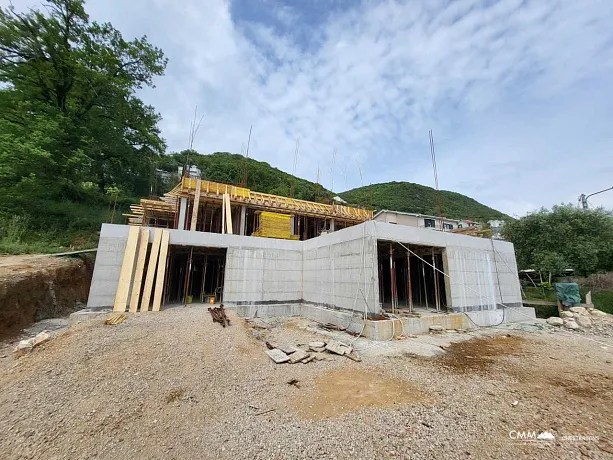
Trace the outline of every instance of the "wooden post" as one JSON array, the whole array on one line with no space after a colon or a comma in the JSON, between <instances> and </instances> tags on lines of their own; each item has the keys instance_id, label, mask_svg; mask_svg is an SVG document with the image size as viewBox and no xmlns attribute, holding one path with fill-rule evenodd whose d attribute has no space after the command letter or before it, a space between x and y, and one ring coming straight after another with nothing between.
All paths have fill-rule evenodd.
<instances>
[{"instance_id":1,"label":"wooden post","mask_svg":"<svg viewBox=\"0 0 613 460\"><path fill-rule=\"evenodd\" d=\"M394 283L393 262L393 247L391 243L390 242L389 249L389 253L390 271L391 303L392 309L392 313L395 313L394 308L394 297L395 299L394 292L395 288Z\"/></svg>"},{"instance_id":2,"label":"wooden post","mask_svg":"<svg viewBox=\"0 0 613 460\"><path fill-rule=\"evenodd\" d=\"M190 231L195 231L196 229L197 220L199 208L199 204L201 191L201 181L199 178L197 181L195 195L191 221Z\"/></svg>"},{"instance_id":3,"label":"wooden post","mask_svg":"<svg viewBox=\"0 0 613 460\"><path fill-rule=\"evenodd\" d=\"M410 260L410 252L407 252L407 284L408 294L407 298L408 302L409 310L411 313L413 310L412 289L411 281Z\"/></svg>"},{"instance_id":4,"label":"wooden post","mask_svg":"<svg viewBox=\"0 0 613 460\"><path fill-rule=\"evenodd\" d=\"M439 286L438 288L438 272L436 268L436 263L435 259L434 248L431 248L432 257L433 271L434 279L435 299L435 303L437 312L440 311Z\"/></svg>"},{"instance_id":5,"label":"wooden post","mask_svg":"<svg viewBox=\"0 0 613 460\"><path fill-rule=\"evenodd\" d=\"M226 193L225 195L224 193L225 203L226 217L227 233L229 234L233 234L232 216L230 202L230 196Z\"/></svg>"},{"instance_id":6,"label":"wooden post","mask_svg":"<svg viewBox=\"0 0 613 460\"><path fill-rule=\"evenodd\" d=\"M113 307L113 311L125 312L127 305L128 296L132 277L140 227L130 226L127 241L125 249L115 298Z\"/></svg>"},{"instance_id":7,"label":"wooden post","mask_svg":"<svg viewBox=\"0 0 613 460\"><path fill-rule=\"evenodd\" d=\"M138 252L136 264L136 267L129 306L129 312L137 312L140 295L140 292L142 284L142 280L148 247L149 231L148 229L141 229L140 232Z\"/></svg>"},{"instance_id":8,"label":"wooden post","mask_svg":"<svg viewBox=\"0 0 613 460\"><path fill-rule=\"evenodd\" d=\"M156 283L152 311L159 311L160 309L163 290L164 286L169 240L169 232L163 229L160 247L159 260L156 278Z\"/></svg>"},{"instance_id":9,"label":"wooden post","mask_svg":"<svg viewBox=\"0 0 613 460\"><path fill-rule=\"evenodd\" d=\"M226 196L224 193L222 196L222 224L221 233L224 234L225 234L225 230L226 224L225 219L226 221L226 208L225 204Z\"/></svg>"}]
</instances>

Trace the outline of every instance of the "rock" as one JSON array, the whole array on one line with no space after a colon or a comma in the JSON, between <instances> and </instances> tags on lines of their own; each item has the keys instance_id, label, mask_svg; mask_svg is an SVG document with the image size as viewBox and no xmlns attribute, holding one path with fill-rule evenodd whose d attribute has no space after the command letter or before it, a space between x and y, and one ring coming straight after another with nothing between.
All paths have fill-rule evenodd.
<instances>
[{"instance_id":1,"label":"rock","mask_svg":"<svg viewBox=\"0 0 613 460\"><path fill-rule=\"evenodd\" d=\"M299 362L309 357L311 355L310 354L302 350L297 350L297 351L290 355L289 360L290 363L294 364Z\"/></svg>"},{"instance_id":2,"label":"rock","mask_svg":"<svg viewBox=\"0 0 613 460\"><path fill-rule=\"evenodd\" d=\"M570 312L578 314L585 314L587 311L585 307L577 306L573 306L575 307L570 307Z\"/></svg>"},{"instance_id":3,"label":"rock","mask_svg":"<svg viewBox=\"0 0 613 460\"><path fill-rule=\"evenodd\" d=\"M21 340L17 345L14 350L14 353L16 357L20 357L32 351L34 339L33 338L25 340Z\"/></svg>"},{"instance_id":4,"label":"rock","mask_svg":"<svg viewBox=\"0 0 613 460\"><path fill-rule=\"evenodd\" d=\"M270 350L266 350L264 351L276 364L284 363L290 360L290 357L287 355L282 351L278 349L274 349Z\"/></svg>"},{"instance_id":5,"label":"rock","mask_svg":"<svg viewBox=\"0 0 613 460\"><path fill-rule=\"evenodd\" d=\"M349 353L351 352L351 348L344 344L335 340L330 340L332 341L329 341L325 348L327 350L333 353L340 355L344 355L347 350L349 349Z\"/></svg>"},{"instance_id":6,"label":"rock","mask_svg":"<svg viewBox=\"0 0 613 460\"><path fill-rule=\"evenodd\" d=\"M44 343L50 340L52 336L50 332L46 330L44 330L35 336L33 340L33 347L35 347Z\"/></svg>"},{"instance_id":7,"label":"rock","mask_svg":"<svg viewBox=\"0 0 613 460\"><path fill-rule=\"evenodd\" d=\"M292 346L281 346L277 348L289 355L294 353L299 350L298 349Z\"/></svg>"},{"instance_id":8,"label":"rock","mask_svg":"<svg viewBox=\"0 0 613 460\"><path fill-rule=\"evenodd\" d=\"M309 349L315 352L319 353L325 351L325 347L309 347Z\"/></svg>"},{"instance_id":9,"label":"rock","mask_svg":"<svg viewBox=\"0 0 613 460\"><path fill-rule=\"evenodd\" d=\"M607 316L607 313L597 309L595 309L590 312L590 313L595 316Z\"/></svg>"},{"instance_id":10,"label":"rock","mask_svg":"<svg viewBox=\"0 0 613 460\"><path fill-rule=\"evenodd\" d=\"M546 320L546 321L549 325L556 326L561 326L564 324L564 320L562 318L556 317L551 317Z\"/></svg>"},{"instance_id":11,"label":"rock","mask_svg":"<svg viewBox=\"0 0 613 460\"><path fill-rule=\"evenodd\" d=\"M568 320L564 322L564 327L574 330L579 329L579 325L573 320Z\"/></svg>"},{"instance_id":12,"label":"rock","mask_svg":"<svg viewBox=\"0 0 613 460\"><path fill-rule=\"evenodd\" d=\"M314 360L315 358L315 354L311 354L311 355L304 359L302 361L303 364L306 364Z\"/></svg>"},{"instance_id":13,"label":"rock","mask_svg":"<svg viewBox=\"0 0 613 460\"><path fill-rule=\"evenodd\" d=\"M575 318L577 324L581 327L592 327L592 322L589 317L580 315Z\"/></svg>"},{"instance_id":14,"label":"rock","mask_svg":"<svg viewBox=\"0 0 613 460\"><path fill-rule=\"evenodd\" d=\"M570 318L574 317L574 314L572 312L568 311L563 311L559 314L561 318Z\"/></svg>"},{"instance_id":15,"label":"rock","mask_svg":"<svg viewBox=\"0 0 613 460\"><path fill-rule=\"evenodd\" d=\"M309 348L313 349L314 348L325 348L326 344L325 342L319 341L313 341L308 343L309 347Z\"/></svg>"},{"instance_id":16,"label":"rock","mask_svg":"<svg viewBox=\"0 0 613 460\"><path fill-rule=\"evenodd\" d=\"M430 332L440 333L444 332L444 328L442 326L438 325L433 325L429 327Z\"/></svg>"}]
</instances>

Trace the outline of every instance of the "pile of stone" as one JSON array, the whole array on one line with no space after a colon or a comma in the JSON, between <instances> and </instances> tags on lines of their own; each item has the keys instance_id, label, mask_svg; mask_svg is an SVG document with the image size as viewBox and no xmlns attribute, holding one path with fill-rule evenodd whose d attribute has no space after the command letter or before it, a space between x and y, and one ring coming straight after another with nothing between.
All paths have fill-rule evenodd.
<instances>
[{"instance_id":1,"label":"pile of stone","mask_svg":"<svg viewBox=\"0 0 613 460\"><path fill-rule=\"evenodd\" d=\"M602 317L609 316L605 312L595 309L592 304L589 304L584 307L580 306L571 307L568 311L561 311L559 317L551 317L547 319L547 323L553 326L564 327L568 329L575 330L587 328L591 328L595 322Z\"/></svg>"},{"instance_id":2,"label":"pile of stone","mask_svg":"<svg viewBox=\"0 0 613 460\"><path fill-rule=\"evenodd\" d=\"M355 361L361 361L361 359L356 353L352 346L335 340L331 340L326 343L322 341L315 341L311 342L306 345L286 346L278 346L277 344L266 342L267 350L264 351L276 364L288 363L292 364L301 363L305 364L314 361L325 360L324 353L328 353L340 356L344 356Z\"/></svg>"}]
</instances>

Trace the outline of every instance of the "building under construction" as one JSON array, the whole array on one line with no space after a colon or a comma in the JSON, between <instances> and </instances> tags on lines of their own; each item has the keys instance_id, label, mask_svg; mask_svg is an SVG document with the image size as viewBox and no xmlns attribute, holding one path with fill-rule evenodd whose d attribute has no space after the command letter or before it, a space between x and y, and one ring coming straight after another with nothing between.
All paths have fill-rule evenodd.
<instances>
[{"instance_id":1,"label":"building under construction","mask_svg":"<svg viewBox=\"0 0 613 460\"><path fill-rule=\"evenodd\" d=\"M335 204L330 205L257 192L243 187L192 178L184 177L178 185L160 199L141 199L139 204L131 206L131 213L126 215L130 224L135 225L215 233L224 233L247 236L252 235L256 236L306 240L326 232L339 230L371 219L374 213L369 210ZM278 233L281 226L285 232Z\"/></svg>"},{"instance_id":2,"label":"building under construction","mask_svg":"<svg viewBox=\"0 0 613 460\"><path fill-rule=\"evenodd\" d=\"M130 225L103 225L88 303L90 309L112 308L117 311L156 311L173 304L221 302L245 315L300 315L379 339L410 332L424 332L434 323L452 329L534 318L534 309L522 308L520 288L513 247L510 243L372 220L372 211L347 206L322 204L256 192L244 188L191 178L183 178L180 184L159 200L143 199L127 216Z\"/></svg>"}]
</instances>

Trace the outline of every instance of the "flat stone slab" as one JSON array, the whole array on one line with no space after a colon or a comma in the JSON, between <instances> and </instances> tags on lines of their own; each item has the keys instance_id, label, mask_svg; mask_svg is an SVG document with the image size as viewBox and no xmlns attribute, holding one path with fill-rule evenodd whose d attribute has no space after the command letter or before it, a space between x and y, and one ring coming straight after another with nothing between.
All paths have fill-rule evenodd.
<instances>
[{"instance_id":1,"label":"flat stone slab","mask_svg":"<svg viewBox=\"0 0 613 460\"><path fill-rule=\"evenodd\" d=\"M279 364L284 363L290 361L290 356L289 356L282 351L278 349L274 349L270 350L265 350L264 353L268 355L275 363Z\"/></svg>"},{"instance_id":2,"label":"flat stone slab","mask_svg":"<svg viewBox=\"0 0 613 460\"><path fill-rule=\"evenodd\" d=\"M326 345L326 343L321 341L311 341L313 342L309 342L309 348L324 348Z\"/></svg>"},{"instance_id":3,"label":"flat stone slab","mask_svg":"<svg viewBox=\"0 0 613 460\"><path fill-rule=\"evenodd\" d=\"M290 359L290 363L294 364L299 362L309 357L310 355L309 353L302 350L298 350L292 354L289 358Z\"/></svg>"},{"instance_id":4,"label":"flat stone slab","mask_svg":"<svg viewBox=\"0 0 613 460\"><path fill-rule=\"evenodd\" d=\"M325 349L331 352L339 355L343 355L346 353L351 353L352 349L352 348L340 342L334 340L330 340L327 345Z\"/></svg>"},{"instance_id":5,"label":"flat stone slab","mask_svg":"<svg viewBox=\"0 0 613 460\"><path fill-rule=\"evenodd\" d=\"M278 346L280 347L276 347L285 353L289 355L294 353L299 350L298 349L298 348L291 346Z\"/></svg>"}]
</instances>

